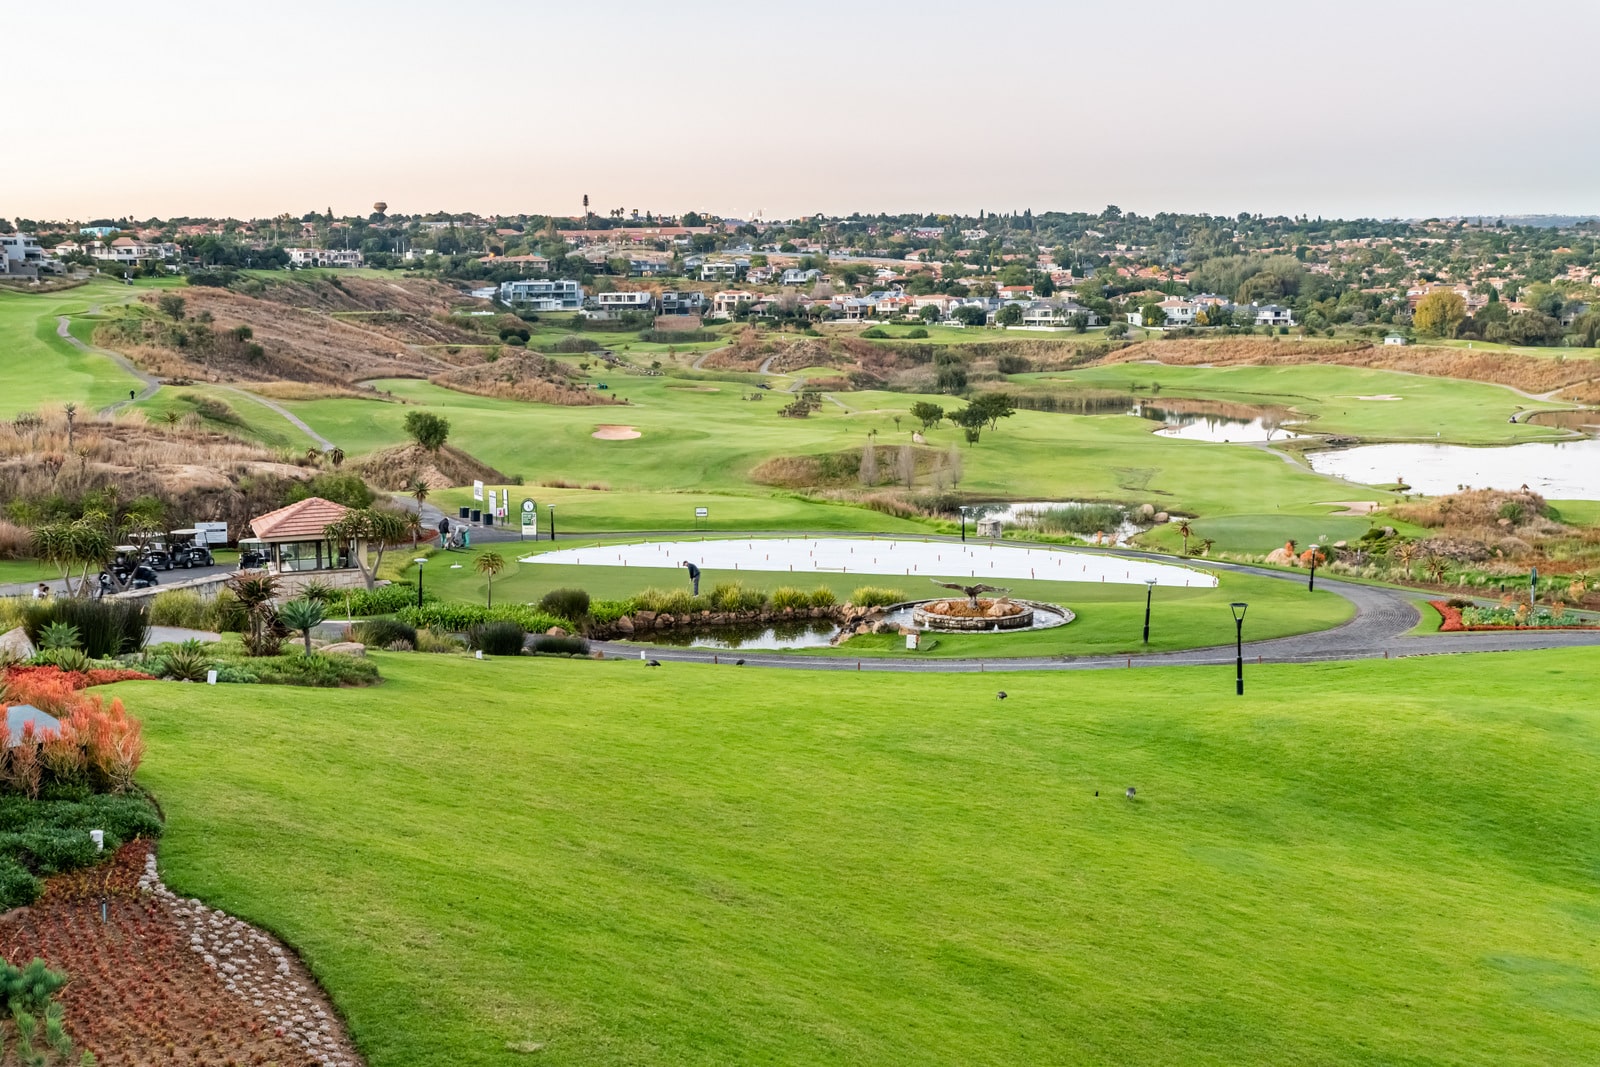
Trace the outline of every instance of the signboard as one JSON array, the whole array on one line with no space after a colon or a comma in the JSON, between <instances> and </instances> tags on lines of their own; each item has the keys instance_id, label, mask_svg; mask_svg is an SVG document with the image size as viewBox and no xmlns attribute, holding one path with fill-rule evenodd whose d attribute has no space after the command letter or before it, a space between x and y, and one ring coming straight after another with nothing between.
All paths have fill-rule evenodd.
<instances>
[{"instance_id":1,"label":"signboard","mask_svg":"<svg viewBox=\"0 0 1600 1067\"><path fill-rule=\"evenodd\" d=\"M473 499L480 502L484 500L484 483L478 479L473 482Z\"/></svg>"},{"instance_id":2,"label":"signboard","mask_svg":"<svg viewBox=\"0 0 1600 1067\"><path fill-rule=\"evenodd\" d=\"M197 542L208 545L226 545L228 538L228 523L220 522L195 522L192 527L197 531Z\"/></svg>"},{"instance_id":3,"label":"signboard","mask_svg":"<svg viewBox=\"0 0 1600 1067\"><path fill-rule=\"evenodd\" d=\"M707 507L697 507L695 510L695 517L698 519L703 519L708 517L709 511Z\"/></svg>"},{"instance_id":4,"label":"signboard","mask_svg":"<svg viewBox=\"0 0 1600 1067\"><path fill-rule=\"evenodd\" d=\"M524 498L521 505L521 532L523 536L532 536L537 537L537 511L535 501L529 498Z\"/></svg>"},{"instance_id":5,"label":"signboard","mask_svg":"<svg viewBox=\"0 0 1600 1067\"><path fill-rule=\"evenodd\" d=\"M500 491L496 512L497 517L501 519L505 519L509 517L510 511L510 492L509 488L505 488Z\"/></svg>"},{"instance_id":6,"label":"signboard","mask_svg":"<svg viewBox=\"0 0 1600 1067\"><path fill-rule=\"evenodd\" d=\"M487 506L485 509L489 514L498 516L497 498L495 490L489 489L487 492Z\"/></svg>"}]
</instances>

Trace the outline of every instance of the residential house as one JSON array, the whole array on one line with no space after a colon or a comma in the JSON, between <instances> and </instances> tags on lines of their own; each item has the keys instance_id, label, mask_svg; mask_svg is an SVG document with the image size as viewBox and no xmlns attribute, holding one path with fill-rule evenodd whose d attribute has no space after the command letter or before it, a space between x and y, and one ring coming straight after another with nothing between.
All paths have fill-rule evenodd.
<instances>
[{"instance_id":1,"label":"residential house","mask_svg":"<svg viewBox=\"0 0 1600 1067\"><path fill-rule=\"evenodd\" d=\"M595 301L601 312L649 311L654 303L653 294L647 290L622 292L604 292L596 294Z\"/></svg>"},{"instance_id":2,"label":"residential house","mask_svg":"<svg viewBox=\"0 0 1600 1067\"><path fill-rule=\"evenodd\" d=\"M103 238L109 234L115 232L119 232L120 227L113 225L100 225L96 226L80 226L78 233L84 236L91 235L98 238Z\"/></svg>"},{"instance_id":3,"label":"residential house","mask_svg":"<svg viewBox=\"0 0 1600 1067\"><path fill-rule=\"evenodd\" d=\"M750 291L736 290L724 290L714 294L712 298L712 317L731 318L740 303L754 305L759 299L759 295Z\"/></svg>"},{"instance_id":4,"label":"residential house","mask_svg":"<svg viewBox=\"0 0 1600 1067\"><path fill-rule=\"evenodd\" d=\"M948 318L951 312L959 302L957 298L944 294L926 294L911 297L911 311L920 312L927 307L936 307L939 311L941 319Z\"/></svg>"},{"instance_id":5,"label":"residential house","mask_svg":"<svg viewBox=\"0 0 1600 1067\"><path fill-rule=\"evenodd\" d=\"M168 243L148 243L125 237L113 240L109 245L99 241L92 242L88 253L97 260L128 264L157 259L175 258L178 253L176 245Z\"/></svg>"},{"instance_id":6,"label":"residential house","mask_svg":"<svg viewBox=\"0 0 1600 1067\"><path fill-rule=\"evenodd\" d=\"M1165 325L1172 326L1187 326L1193 324L1198 314L1204 310L1204 306L1190 301L1177 298L1169 298L1158 303L1165 316Z\"/></svg>"},{"instance_id":7,"label":"residential house","mask_svg":"<svg viewBox=\"0 0 1600 1067\"><path fill-rule=\"evenodd\" d=\"M1248 310L1254 313L1254 325L1277 326L1293 326L1293 321L1290 309L1283 306L1270 304L1257 306L1252 305Z\"/></svg>"},{"instance_id":8,"label":"residential house","mask_svg":"<svg viewBox=\"0 0 1600 1067\"><path fill-rule=\"evenodd\" d=\"M785 286L798 286L810 284L822 278L822 271L815 268L803 270L796 268L791 268L783 271L781 278L781 284Z\"/></svg>"},{"instance_id":9,"label":"residential house","mask_svg":"<svg viewBox=\"0 0 1600 1067\"><path fill-rule=\"evenodd\" d=\"M1089 309L1070 300L1035 300L1024 307L1022 326L1057 328L1072 326L1074 318L1080 315L1084 316L1085 325L1090 326L1098 325L1098 317Z\"/></svg>"},{"instance_id":10,"label":"residential house","mask_svg":"<svg viewBox=\"0 0 1600 1067\"><path fill-rule=\"evenodd\" d=\"M16 233L8 235L0 235L0 254L7 262L7 274L36 275L47 262L42 247L36 238L26 234Z\"/></svg>"},{"instance_id":11,"label":"residential house","mask_svg":"<svg viewBox=\"0 0 1600 1067\"><path fill-rule=\"evenodd\" d=\"M1034 297L1034 287L1030 284L1026 285L1002 286L997 289L997 295L1004 302L1025 302L1032 301Z\"/></svg>"},{"instance_id":12,"label":"residential house","mask_svg":"<svg viewBox=\"0 0 1600 1067\"><path fill-rule=\"evenodd\" d=\"M961 230L961 235L964 240L971 241L977 241L986 240L990 235L987 230L980 228Z\"/></svg>"},{"instance_id":13,"label":"residential house","mask_svg":"<svg viewBox=\"0 0 1600 1067\"><path fill-rule=\"evenodd\" d=\"M1385 336L1383 342L1384 346L1404 346L1408 344L1407 338L1401 334L1391 333Z\"/></svg>"},{"instance_id":14,"label":"residential house","mask_svg":"<svg viewBox=\"0 0 1600 1067\"><path fill-rule=\"evenodd\" d=\"M708 259L701 265L700 280L705 281L735 281L745 276L751 266L747 257L736 259Z\"/></svg>"},{"instance_id":15,"label":"residential house","mask_svg":"<svg viewBox=\"0 0 1600 1067\"><path fill-rule=\"evenodd\" d=\"M769 284L779 277L779 268L768 266L764 267L753 267L746 273L746 280L751 283L758 284Z\"/></svg>"},{"instance_id":16,"label":"residential house","mask_svg":"<svg viewBox=\"0 0 1600 1067\"><path fill-rule=\"evenodd\" d=\"M907 312L911 308L913 297L897 290L881 294L876 301L873 309L875 314L880 317L896 317Z\"/></svg>"},{"instance_id":17,"label":"residential house","mask_svg":"<svg viewBox=\"0 0 1600 1067\"><path fill-rule=\"evenodd\" d=\"M584 294L581 286L576 280L562 279L517 279L502 282L499 289L499 300L508 305L522 305L534 311L550 312L577 311L582 308Z\"/></svg>"},{"instance_id":18,"label":"residential house","mask_svg":"<svg viewBox=\"0 0 1600 1067\"><path fill-rule=\"evenodd\" d=\"M542 271L548 268L549 261L546 257L536 254L524 254L509 256L489 256L481 257L476 261L500 266L514 265L524 269ZM421 259L436 253L428 250L412 250L405 252L405 259Z\"/></svg>"},{"instance_id":19,"label":"residential house","mask_svg":"<svg viewBox=\"0 0 1600 1067\"><path fill-rule=\"evenodd\" d=\"M284 250L289 255L291 264L297 267L332 267L351 268L363 266L363 256L359 250L346 249L288 248Z\"/></svg>"},{"instance_id":20,"label":"residential house","mask_svg":"<svg viewBox=\"0 0 1600 1067\"><path fill-rule=\"evenodd\" d=\"M666 315L696 315L703 314L706 304L705 294L699 291L663 291L659 297L659 305L660 313Z\"/></svg>"},{"instance_id":21,"label":"residential house","mask_svg":"<svg viewBox=\"0 0 1600 1067\"><path fill-rule=\"evenodd\" d=\"M845 297L841 302L839 313L845 320L859 320L869 318L876 305L877 299L870 297Z\"/></svg>"}]
</instances>

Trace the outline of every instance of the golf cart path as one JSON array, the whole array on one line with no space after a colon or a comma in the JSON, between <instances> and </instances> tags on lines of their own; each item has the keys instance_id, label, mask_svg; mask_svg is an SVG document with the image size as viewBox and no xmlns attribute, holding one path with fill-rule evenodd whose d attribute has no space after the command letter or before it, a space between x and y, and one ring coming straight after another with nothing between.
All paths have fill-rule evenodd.
<instances>
[{"instance_id":1,"label":"golf cart path","mask_svg":"<svg viewBox=\"0 0 1600 1067\"><path fill-rule=\"evenodd\" d=\"M85 344L70 332L71 318L67 315L57 315L57 336L79 350L105 356L143 384L143 390L130 399L115 402L102 409L102 413L111 414L132 404L149 399L158 391L161 385L159 380L141 369L125 356L114 351ZM99 305L93 305L87 310L86 314L95 314L99 309Z\"/></svg>"},{"instance_id":2,"label":"golf cart path","mask_svg":"<svg viewBox=\"0 0 1600 1067\"><path fill-rule=\"evenodd\" d=\"M1313 663L1445 654L1600 646L1600 631L1543 631L1533 630L1411 635L1421 618L1418 604L1427 594L1318 577L1320 587L1349 601L1356 609L1350 619L1336 627L1304 634L1244 643L1244 659L1261 663ZM641 643L596 642L608 656L652 658L660 662L731 663L741 660L745 666L812 670L950 673L1057 670L1126 669L1135 666L1232 666L1237 652L1232 644L1157 653L1105 655L938 659L908 658L848 658L836 655L745 653L735 650L699 650ZM1303 584L1306 576L1264 567L1208 562L1208 568ZM1156 553L1097 550L1121 558L1171 562L1173 558Z\"/></svg>"},{"instance_id":3,"label":"golf cart path","mask_svg":"<svg viewBox=\"0 0 1600 1067\"><path fill-rule=\"evenodd\" d=\"M210 383L217 387L245 397L275 412L309 437L325 452L336 447L334 443L313 429L299 417L273 400L233 385L222 383Z\"/></svg>"}]
</instances>

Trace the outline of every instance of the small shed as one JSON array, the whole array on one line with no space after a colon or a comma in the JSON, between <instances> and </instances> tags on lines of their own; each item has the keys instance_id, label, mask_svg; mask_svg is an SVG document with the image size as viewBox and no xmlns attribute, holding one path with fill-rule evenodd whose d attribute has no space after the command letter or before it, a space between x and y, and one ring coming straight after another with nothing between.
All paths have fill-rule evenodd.
<instances>
[{"instance_id":1,"label":"small shed","mask_svg":"<svg viewBox=\"0 0 1600 1067\"><path fill-rule=\"evenodd\" d=\"M1406 337L1400 334L1391 333L1385 336L1384 341L1384 345L1389 346L1403 346L1408 344Z\"/></svg>"},{"instance_id":2,"label":"small shed","mask_svg":"<svg viewBox=\"0 0 1600 1067\"><path fill-rule=\"evenodd\" d=\"M6 730L11 743L18 743L24 735L25 725L32 722L36 737L46 731L56 732L60 726L60 720L29 704L18 704L6 707Z\"/></svg>"},{"instance_id":3,"label":"small shed","mask_svg":"<svg viewBox=\"0 0 1600 1067\"><path fill-rule=\"evenodd\" d=\"M352 543L335 544L324 534L327 527L343 519L350 510L344 506L319 497L310 497L250 520L250 526L262 544L269 570L278 574L291 574L296 572L349 570L357 567L352 554L360 547Z\"/></svg>"}]
</instances>

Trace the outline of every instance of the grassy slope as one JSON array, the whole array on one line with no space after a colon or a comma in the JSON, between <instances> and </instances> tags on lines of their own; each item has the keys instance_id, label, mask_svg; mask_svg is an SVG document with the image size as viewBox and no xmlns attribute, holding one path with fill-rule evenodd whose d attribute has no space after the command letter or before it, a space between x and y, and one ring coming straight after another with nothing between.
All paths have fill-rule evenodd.
<instances>
[{"instance_id":1,"label":"grassy slope","mask_svg":"<svg viewBox=\"0 0 1600 1067\"><path fill-rule=\"evenodd\" d=\"M937 657L994 657L1158 651L1228 643L1234 639L1234 624L1226 604L1237 599L1251 603L1249 634L1255 640L1327 628L1346 621L1353 612L1348 600L1323 592L1308 595L1303 588L1279 580L1225 573L1218 588L1161 588L1155 594L1150 648L1141 646L1145 587L1096 583L1009 580L1004 584L1015 596L1068 605L1078 616L1069 626L1035 632L997 635L941 635L935 648L922 654ZM583 588L595 599L622 599L649 587L676 588L686 583L678 569L518 564L516 546L496 546L508 564L493 583L495 603L534 602L553 588ZM911 600L943 595L924 575L908 577L873 575L794 575L780 572L708 571L702 575L702 593L718 582L735 581L767 591L786 585L809 590L825 584L844 602L858 586L871 585L895 589ZM448 600L484 602L485 580L473 569L467 552L438 553L426 567L425 588ZM855 638L836 653L851 656L905 655L903 639L895 635ZM408 562L400 574L414 580L415 565Z\"/></svg>"},{"instance_id":2,"label":"grassy slope","mask_svg":"<svg viewBox=\"0 0 1600 1067\"><path fill-rule=\"evenodd\" d=\"M31 295L0 290L0 420L46 404L55 405L74 402L91 411L127 397L128 390L140 387L140 383L103 355L83 352L57 336L57 315L81 315L92 306L130 299L138 290L104 279L97 279L85 285L55 293ZM74 336L87 340L87 331L73 322Z\"/></svg>"},{"instance_id":3,"label":"grassy slope","mask_svg":"<svg viewBox=\"0 0 1600 1067\"><path fill-rule=\"evenodd\" d=\"M1593 845L1600 835L1594 784L1600 721L1579 692L1596 654L1571 652L1252 669L1247 698L1234 698L1228 669L1006 676L1010 701L994 701L995 678L784 674L724 668L380 656L388 682L378 690L310 692L137 683L117 690L145 719L150 748L143 776L170 818L161 861L172 886L283 932L327 983L375 1067L519 1064L506 1041L544 1041L549 1064L751 1063L1532 1064L1592 1062L1600 1050Z\"/></svg>"}]
</instances>

